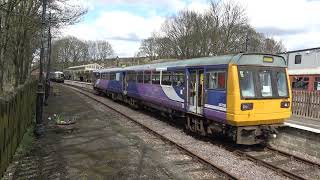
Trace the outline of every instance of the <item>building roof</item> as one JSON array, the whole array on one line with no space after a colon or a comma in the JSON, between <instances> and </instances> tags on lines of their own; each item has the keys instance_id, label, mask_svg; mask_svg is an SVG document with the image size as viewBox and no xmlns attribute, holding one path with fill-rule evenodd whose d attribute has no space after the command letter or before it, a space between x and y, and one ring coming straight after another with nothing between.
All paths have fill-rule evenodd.
<instances>
[{"instance_id":1,"label":"building roof","mask_svg":"<svg viewBox=\"0 0 320 180\"><path fill-rule=\"evenodd\" d=\"M68 66L67 71L80 70L86 70L90 71L104 68L102 66L96 63L94 63L90 64L82 65L69 67Z\"/></svg>"},{"instance_id":2,"label":"building roof","mask_svg":"<svg viewBox=\"0 0 320 180\"><path fill-rule=\"evenodd\" d=\"M278 54L282 54L293 53L306 51L319 50L320 50L320 47L314 47L316 48L311 48L296 50L290 51L278 53Z\"/></svg>"}]
</instances>

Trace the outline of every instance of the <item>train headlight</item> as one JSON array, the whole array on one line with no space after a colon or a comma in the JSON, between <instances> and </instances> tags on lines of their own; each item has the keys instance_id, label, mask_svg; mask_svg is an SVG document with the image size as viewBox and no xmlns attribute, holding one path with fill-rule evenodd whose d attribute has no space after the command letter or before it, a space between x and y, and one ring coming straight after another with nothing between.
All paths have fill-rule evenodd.
<instances>
[{"instance_id":1,"label":"train headlight","mask_svg":"<svg viewBox=\"0 0 320 180\"><path fill-rule=\"evenodd\" d=\"M241 109L242 111L251 110L253 109L253 103L242 103L241 105Z\"/></svg>"},{"instance_id":2,"label":"train headlight","mask_svg":"<svg viewBox=\"0 0 320 180\"><path fill-rule=\"evenodd\" d=\"M281 103L281 108L289 108L290 106L290 102L286 101L282 102Z\"/></svg>"}]
</instances>

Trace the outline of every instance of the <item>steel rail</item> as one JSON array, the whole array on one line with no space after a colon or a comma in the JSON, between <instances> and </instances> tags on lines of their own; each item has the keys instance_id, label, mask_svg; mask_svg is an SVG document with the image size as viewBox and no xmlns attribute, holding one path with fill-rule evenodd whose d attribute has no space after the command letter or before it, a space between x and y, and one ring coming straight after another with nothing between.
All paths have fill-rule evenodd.
<instances>
[{"instance_id":1,"label":"steel rail","mask_svg":"<svg viewBox=\"0 0 320 180\"><path fill-rule=\"evenodd\" d=\"M62 85L64 86L69 86L74 88L71 88L83 95L107 107L120 114L126 118L132 121L140 126L144 129L158 137L164 141L167 142L176 147L180 150L197 160L201 163L206 165L210 167L217 173L224 176L228 179L242 179L228 172L218 165L214 164L203 158L198 156L196 153L186 148L182 145L178 144L178 143L171 140L143 124L121 111L101 101L97 98L92 96L92 94L88 94L83 92L84 91L91 93L94 91L90 90L85 89L87 88L82 88L78 86L68 84Z\"/></svg>"},{"instance_id":2,"label":"steel rail","mask_svg":"<svg viewBox=\"0 0 320 180\"><path fill-rule=\"evenodd\" d=\"M264 161L245 152L239 150L235 150L234 153L238 154L238 155L247 159L260 165L262 165L277 172L278 173L283 175L291 179L300 180L305 180L307 179L303 177L293 173L289 171L274 165L268 162Z\"/></svg>"},{"instance_id":3,"label":"steel rail","mask_svg":"<svg viewBox=\"0 0 320 180\"><path fill-rule=\"evenodd\" d=\"M269 146L268 147L264 148L268 150L273 151L276 153L280 154L284 156L288 156L287 157L295 159L303 163L308 164L311 166L315 167L320 168L320 164L316 162L312 161L309 160L302 157L297 156L281 150L273 148Z\"/></svg>"}]
</instances>

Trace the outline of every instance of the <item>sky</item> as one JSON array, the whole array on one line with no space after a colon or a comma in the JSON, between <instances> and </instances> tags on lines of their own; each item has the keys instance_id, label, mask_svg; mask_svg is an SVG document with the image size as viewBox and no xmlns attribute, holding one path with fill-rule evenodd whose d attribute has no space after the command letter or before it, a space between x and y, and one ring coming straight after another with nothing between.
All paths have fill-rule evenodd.
<instances>
[{"instance_id":1,"label":"sky","mask_svg":"<svg viewBox=\"0 0 320 180\"><path fill-rule=\"evenodd\" d=\"M71 35L83 40L107 40L113 47L116 56L123 57L133 57L139 50L141 40L150 37L152 33L160 30L161 24L165 21L166 17L176 15L180 10L187 9L195 10L200 13L206 11L209 5L209 0L69 0L73 3L78 4L88 9L88 13L83 17L81 22L67 27L62 30L62 36L66 36ZM258 31L283 42L287 50L294 50L306 48L320 47L320 0L233 0L241 5L245 9L250 24Z\"/></svg>"}]
</instances>

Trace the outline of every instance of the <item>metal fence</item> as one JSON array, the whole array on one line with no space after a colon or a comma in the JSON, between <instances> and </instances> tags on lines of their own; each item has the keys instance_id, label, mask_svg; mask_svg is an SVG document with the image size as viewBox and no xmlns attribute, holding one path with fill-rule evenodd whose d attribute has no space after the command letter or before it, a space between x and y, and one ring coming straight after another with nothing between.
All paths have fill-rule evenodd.
<instances>
[{"instance_id":1,"label":"metal fence","mask_svg":"<svg viewBox=\"0 0 320 180\"><path fill-rule=\"evenodd\" d=\"M320 92L318 91L293 91L292 96L292 114L296 116L305 117L307 118L318 119L320 120Z\"/></svg>"},{"instance_id":2,"label":"metal fence","mask_svg":"<svg viewBox=\"0 0 320 180\"><path fill-rule=\"evenodd\" d=\"M3 175L3 174L11 160L26 130L30 125L35 113L36 97L37 81L29 81L22 86L18 88L13 92L0 97L0 179Z\"/></svg>"}]
</instances>

